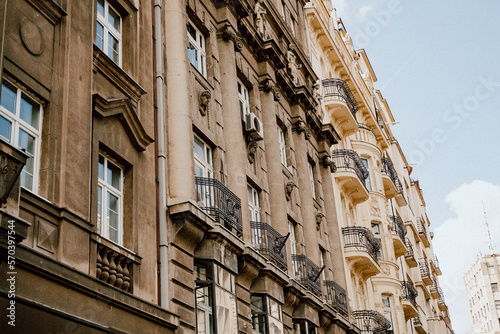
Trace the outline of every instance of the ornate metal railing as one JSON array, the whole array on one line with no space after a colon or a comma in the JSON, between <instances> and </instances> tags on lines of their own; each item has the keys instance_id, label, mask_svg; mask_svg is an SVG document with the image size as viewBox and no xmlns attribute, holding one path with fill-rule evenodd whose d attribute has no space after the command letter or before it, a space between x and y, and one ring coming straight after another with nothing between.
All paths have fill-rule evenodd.
<instances>
[{"instance_id":1,"label":"ornate metal railing","mask_svg":"<svg viewBox=\"0 0 500 334\"><path fill-rule=\"evenodd\" d=\"M417 227L419 235L420 234L423 234L427 239L427 231L424 223L422 219L418 217L416 219L417 223Z\"/></svg>"},{"instance_id":2,"label":"ornate metal railing","mask_svg":"<svg viewBox=\"0 0 500 334\"><path fill-rule=\"evenodd\" d=\"M440 289L438 285L438 282L435 275L432 275L431 279L432 281L432 283L429 289L431 293L439 293L440 291Z\"/></svg>"},{"instance_id":3,"label":"ornate metal railing","mask_svg":"<svg viewBox=\"0 0 500 334\"><path fill-rule=\"evenodd\" d=\"M427 262L425 261L427 260L420 260L419 263L420 273L422 277L422 278L427 277L431 278L430 277L430 270Z\"/></svg>"},{"instance_id":4,"label":"ornate metal railing","mask_svg":"<svg viewBox=\"0 0 500 334\"><path fill-rule=\"evenodd\" d=\"M439 288L440 299L439 297L438 302L438 304L442 305L446 305L444 297L444 294L441 288Z\"/></svg>"},{"instance_id":5,"label":"ornate metal railing","mask_svg":"<svg viewBox=\"0 0 500 334\"><path fill-rule=\"evenodd\" d=\"M433 259L431 259L431 262L434 267L437 271L440 271L439 263L438 259L436 255L435 254Z\"/></svg>"},{"instance_id":6,"label":"ornate metal railing","mask_svg":"<svg viewBox=\"0 0 500 334\"><path fill-rule=\"evenodd\" d=\"M241 236L243 232L241 210L241 202L239 198L219 181L212 178L199 177L195 177L195 182L197 194L197 202L206 213L216 220L216 222L222 224L227 228L235 232L239 236Z\"/></svg>"},{"instance_id":7,"label":"ornate metal railing","mask_svg":"<svg viewBox=\"0 0 500 334\"><path fill-rule=\"evenodd\" d=\"M382 156L382 168L381 172L384 174L388 175L394 184L399 195L403 193L403 189L402 184L395 169L391 160L384 156L383 158Z\"/></svg>"},{"instance_id":8,"label":"ornate metal railing","mask_svg":"<svg viewBox=\"0 0 500 334\"><path fill-rule=\"evenodd\" d=\"M405 253L405 258L411 258L415 259L414 254L413 247L409 238L406 238L406 242L405 242L407 250L408 250L406 254Z\"/></svg>"},{"instance_id":9,"label":"ornate metal railing","mask_svg":"<svg viewBox=\"0 0 500 334\"><path fill-rule=\"evenodd\" d=\"M354 172L365 186L366 188L366 179L369 175L368 171L363 164L360 157L355 151L346 149L338 149L332 151L332 158L338 171L349 171Z\"/></svg>"},{"instance_id":10,"label":"ornate metal railing","mask_svg":"<svg viewBox=\"0 0 500 334\"><path fill-rule=\"evenodd\" d=\"M298 274L295 279L313 293L318 296L321 296L321 281L320 279L321 273L324 268L321 268L304 255L292 254L292 260L294 263L294 267Z\"/></svg>"},{"instance_id":11,"label":"ornate metal railing","mask_svg":"<svg viewBox=\"0 0 500 334\"><path fill-rule=\"evenodd\" d=\"M413 324L415 327L420 326L421 328L422 324L421 320L419 316L417 316L413 318Z\"/></svg>"},{"instance_id":12,"label":"ornate metal railing","mask_svg":"<svg viewBox=\"0 0 500 334\"><path fill-rule=\"evenodd\" d=\"M254 222L250 222L252 237L252 242L259 252L270 260L282 270L286 271L287 267L285 244L289 234L282 236L273 228L269 224L262 222Z\"/></svg>"},{"instance_id":13,"label":"ornate metal railing","mask_svg":"<svg viewBox=\"0 0 500 334\"><path fill-rule=\"evenodd\" d=\"M409 301L417 308L416 296L417 297L418 296L418 292L412 283L408 281L403 281L401 282L402 286L402 298L407 300Z\"/></svg>"},{"instance_id":14,"label":"ornate metal railing","mask_svg":"<svg viewBox=\"0 0 500 334\"><path fill-rule=\"evenodd\" d=\"M101 244L97 244L97 251L96 278L106 283L128 292L132 292L133 285L132 274L133 264L132 260L106 246Z\"/></svg>"},{"instance_id":15,"label":"ornate metal railing","mask_svg":"<svg viewBox=\"0 0 500 334\"><path fill-rule=\"evenodd\" d=\"M392 216L390 217L392 222L391 226L391 230L392 232L400 237L402 241L404 241L407 233L405 225L401 218L397 216Z\"/></svg>"},{"instance_id":16,"label":"ornate metal railing","mask_svg":"<svg viewBox=\"0 0 500 334\"><path fill-rule=\"evenodd\" d=\"M361 329L361 333L366 334L385 334L391 327L390 321L377 311L371 310L360 310L352 312L356 319L357 327Z\"/></svg>"},{"instance_id":17,"label":"ornate metal railing","mask_svg":"<svg viewBox=\"0 0 500 334\"><path fill-rule=\"evenodd\" d=\"M349 87L343 80L334 78L330 78L322 80L323 92L325 98L332 97L338 98L344 101L348 107L354 117L355 117L356 113L358 109L358 105Z\"/></svg>"},{"instance_id":18,"label":"ornate metal railing","mask_svg":"<svg viewBox=\"0 0 500 334\"><path fill-rule=\"evenodd\" d=\"M346 227L342 228L342 233L344 237L345 248L353 248L365 250L374 260L374 261L378 263L378 258L377 253L380 249L380 245L370 230L364 227L358 226L352 227Z\"/></svg>"},{"instance_id":19,"label":"ornate metal railing","mask_svg":"<svg viewBox=\"0 0 500 334\"><path fill-rule=\"evenodd\" d=\"M347 317L348 315L348 305L347 301L346 290L339 285L339 284L334 281L323 281L324 293L324 297L327 303L340 313L342 316Z\"/></svg>"}]
</instances>

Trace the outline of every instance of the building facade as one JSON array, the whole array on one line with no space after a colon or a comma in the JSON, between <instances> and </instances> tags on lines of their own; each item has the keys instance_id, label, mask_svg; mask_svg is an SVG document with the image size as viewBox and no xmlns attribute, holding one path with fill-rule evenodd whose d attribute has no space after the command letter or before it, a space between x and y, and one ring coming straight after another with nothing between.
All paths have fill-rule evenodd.
<instances>
[{"instance_id":1,"label":"building facade","mask_svg":"<svg viewBox=\"0 0 500 334\"><path fill-rule=\"evenodd\" d=\"M492 254L480 258L465 275L464 279L472 320L472 333L500 333L500 294L498 286L500 279L500 255L496 254Z\"/></svg>"},{"instance_id":2,"label":"building facade","mask_svg":"<svg viewBox=\"0 0 500 334\"><path fill-rule=\"evenodd\" d=\"M1 58L0 128L3 176L2 197L0 301L4 310L13 305L14 328L7 322L0 325L13 333L47 332L122 333L367 333L451 333L451 323L438 281L440 270L433 250L422 192L393 133L394 118L382 94L373 87L377 79L364 51L356 49L329 1L227 0L151 0L23 1L1 0Z\"/></svg>"}]
</instances>

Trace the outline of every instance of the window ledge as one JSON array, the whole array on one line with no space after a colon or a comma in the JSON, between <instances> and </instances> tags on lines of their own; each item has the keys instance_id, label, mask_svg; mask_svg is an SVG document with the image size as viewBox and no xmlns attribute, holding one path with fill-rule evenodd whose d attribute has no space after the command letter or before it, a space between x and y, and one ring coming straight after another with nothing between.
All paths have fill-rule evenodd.
<instances>
[{"instance_id":1,"label":"window ledge","mask_svg":"<svg viewBox=\"0 0 500 334\"><path fill-rule=\"evenodd\" d=\"M91 240L95 241L95 242L105 246L106 247L134 262L137 264L141 264L142 258L132 251L111 241L107 239L102 237L96 233L92 233L91 236Z\"/></svg>"}]
</instances>

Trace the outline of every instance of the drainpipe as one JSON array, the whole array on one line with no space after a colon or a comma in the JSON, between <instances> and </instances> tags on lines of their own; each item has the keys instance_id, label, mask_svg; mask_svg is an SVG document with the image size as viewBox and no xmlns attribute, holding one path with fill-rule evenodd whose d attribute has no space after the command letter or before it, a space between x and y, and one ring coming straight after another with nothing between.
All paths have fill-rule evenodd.
<instances>
[{"instance_id":1,"label":"drainpipe","mask_svg":"<svg viewBox=\"0 0 500 334\"><path fill-rule=\"evenodd\" d=\"M166 175L165 133L164 118L164 107L163 102L164 98L163 85L164 74L162 68L163 63L162 48L161 0L154 0L154 24L156 71L155 75L156 81L157 125L157 155L159 194L158 204L159 216L159 242L160 264L160 306L167 309L169 308L169 298L168 287L169 283L168 274L168 248L166 204L167 200L166 191Z\"/></svg>"}]
</instances>

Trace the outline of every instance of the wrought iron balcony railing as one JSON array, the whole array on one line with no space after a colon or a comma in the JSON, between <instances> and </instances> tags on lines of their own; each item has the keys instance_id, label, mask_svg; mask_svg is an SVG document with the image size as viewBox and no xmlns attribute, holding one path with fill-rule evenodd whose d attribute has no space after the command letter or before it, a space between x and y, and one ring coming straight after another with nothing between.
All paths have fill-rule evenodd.
<instances>
[{"instance_id":1,"label":"wrought iron balcony railing","mask_svg":"<svg viewBox=\"0 0 500 334\"><path fill-rule=\"evenodd\" d=\"M408 239L407 237L405 242L407 250L408 250L406 254L405 253L405 258L415 258L412 244L409 238Z\"/></svg>"},{"instance_id":2,"label":"wrought iron balcony railing","mask_svg":"<svg viewBox=\"0 0 500 334\"><path fill-rule=\"evenodd\" d=\"M358 107L357 103L349 87L343 80L334 78L330 78L322 80L323 94L325 98L332 97L337 98L345 102L353 116L355 117Z\"/></svg>"},{"instance_id":3,"label":"wrought iron balcony railing","mask_svg":"<svg viewBox=\"0 0 500 334\"><path fill-rule=\"evenodd\" d=\"M439 297L438 301L438 305L441 307L442 306L446 306L445 300L444 298L444 294L441 288L439 288L440 299Z\"/></svg>"},{"instance_id":4,"label":"wrought iron balcony railing","mask_svg":"<svg viewBox=\"0 0 500 334\"><path fill-rule=\"evenodd\" d=\"M380 313L376 311L372 310L359 310L353 312L358 328L361 329L361 333L366 334L385 334L391 327L391 322Z\"/></svg>"},{"instance_id":5,"label":"wrought iron balcony railing","mask_svg":"<svg viewBox=\"0 0 500 334\"><path fill-rule=\"evenodd\" d=\"M382 173L388 175L394 184L396 188L396 190L398 194L402 194L403 193L403 189L402 184L395 169L391 160L384 156L383 158L382 156Z\"/></svg>"},{"instance_id":6,"label":"wrought iron balcony railing","mask_svg":"<svg viewBox=\"0 0 500 334\"><path fill-rule=\"evenodd\" d=\"M380 248L380 245L370 230L364 227L358 226L352 227L346 227L342 228L342 233L344 237L345 248L353 248L365 250L373 259L374 261L378 263L378 258L377 254Z\"/></svg>"},{"instance_id":7,"label":"wrought iron balcony railing","mask_svg":"<svg viewBox=\"0 0 500 334\"><path fill-rule=\"evenodd\" d=\"M427 230L424 223L422 219L418 217L419 218L416 218L417 221L417 225L418 233L421 234L427 238Z\"/></svg>"},{"instance_id":8,"label":"wrought iron balcony railing","mask_svg":"<svg viewBox=\"0 0 500 334\"><path fill-rule=\"evenodd\" d=\"M430 270L428 264L426 260L421 260L419 261L420 273L422 278L429 278L430 280Z\"/></svg>"},{"instance_id":9,"label":"wrought iron balcony railing","mask_svg":"<svg viewBox=\"0 0 500 334\"><path fill-rule=\"evenodd\" d=\"M392 222L391 227L391 231L395 234L399 236L402 241L404 241L407 233L405 225L401 218L396 216L392 216L390 217Z\"/></svg>"},{"instance_id":10,"label":"wrought iron balcony railing","mask_svg":"<svg viewBox=\"0 0 500 334\"><path fill-rule=\"evenodd\" d=\"M240 237L243 231L241 211L241 202L239 198L219 181L213 178L195 177L195 182L197 194L197 201L201 208L218 223L223 225L230 230L237 233L236 234Z\"/></svg>"},{"instance_id":11,"label":"wrought iron balcony railing","mask_svg":"<svg viewBox=\"0 0 500 334\"><path fill-rule=\"evenodd\" d=\"M338 312L343 316L346 317L348 316L348 305L347 301L346 290L339 285L339 284L334 281L323 281L324 293L324 297L327 303L330 305Z\"/></svg>"},{"instance_id":12,"label":"wrought iron balcony railing","mask_svg":"<svg viewBox=\"0 0 500 334\"><path fill-rule=\"evenodd\" d=\"M401 282L402 286L402 298L411 302L416 309L418 305L417 306L416 297L418 296L418 292L412 283L408 281L403 281Z\"/></svg>"},{"instance_id":13,"label":"wrought iron balcony railing","mask_svg":"<svg viewBox=\"0 0 500 334\"><path fill-rule=\"evenodd\" d=\"M369 175L368 171L363 164L360 157L355 151L346 149L338 149L332 151L332 158L338 171L350 171L355 173L366 188L366 179Z\"/></svg>"},{"instance_id":14,"label":"wrought iron balcony railing","mask_svg":"<svg viewBox=\"0 0 500 334\"><path fill-rule=\"evenodd\" d=\"M324 268L325 267L321 268L312 261L307 257L303 255L292 254L292 258L295 274L295 279L313 293L318 296L321 296L321 283L320 279L321 273Z\"/></svg>"},{"instance_id":15,"label":"wrought iron balcony railing","mask_svg":"<svg viewBox=\"0 0 500 334\"><path fill-rule=\"evenodd\" d=\"M273 228L269 224L262 222L255 222L250 222L252 237L252 243L261 254L266 257L281 269L286 271L287 267L285 245L289 234L282 236Z\"/></svg>"}]
</instances>

